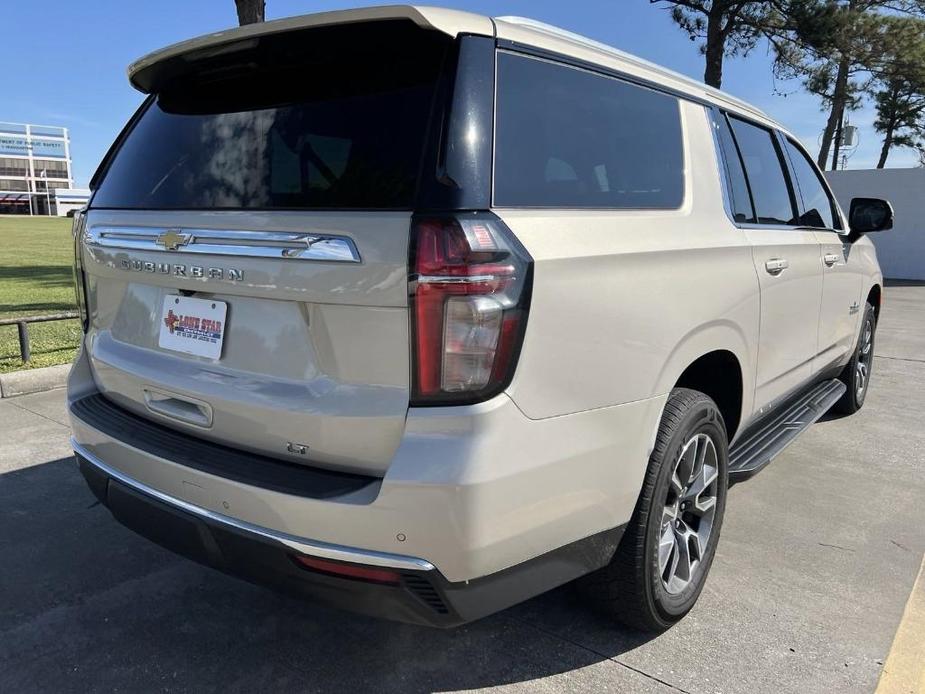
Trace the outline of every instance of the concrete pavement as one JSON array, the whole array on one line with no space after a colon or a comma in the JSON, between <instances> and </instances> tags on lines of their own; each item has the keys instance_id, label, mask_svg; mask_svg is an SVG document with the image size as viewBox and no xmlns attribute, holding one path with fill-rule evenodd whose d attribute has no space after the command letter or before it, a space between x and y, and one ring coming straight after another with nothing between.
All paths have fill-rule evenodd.
<instances>
[{"instance_id":1,"label":"concrete pavement","mask_svg":"<svg viewBox=\"0 0 925 694\"><path fill-rule=\"evenodd\" d=\"M446 691L500 687L503 691L720 692L866 692L876 685L925 550L925 533L920 522L925 484L925 287L888 288L878 338L874 379L865 409L851 418L828 418L813 427L758 476L732 488L717 558L700 603L682 623L654 640L594 617L566 587L456 631L440 631L376 621L289 599L180 559L124 530L95 502L71 460L62 391L0 400L0 691L254 691Z\"/></svg>"}]
</instances>

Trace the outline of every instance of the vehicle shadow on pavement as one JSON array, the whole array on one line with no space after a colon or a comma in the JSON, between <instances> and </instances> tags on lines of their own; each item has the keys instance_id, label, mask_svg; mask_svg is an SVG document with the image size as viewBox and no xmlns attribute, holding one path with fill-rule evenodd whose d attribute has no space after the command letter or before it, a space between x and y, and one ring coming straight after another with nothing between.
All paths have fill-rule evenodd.
<instances>
[{"instance_id":1,"label":"vehicle shadow on pavement","mask_svg":"<svg viewBox=\"0 0 925 694\"><path fill-rule=\"evenodd\" d=\"M523 682L600 663L641 645L651 637L634 633L596 617L567 586L474 624L447 631L380 621L289 598L179 558L122 528L88 491L72 457L0 474L0 691L29 691L177 689L201 690L306 689L318 691L362 690L445 691Z\"/></svg>"}]
</instances>

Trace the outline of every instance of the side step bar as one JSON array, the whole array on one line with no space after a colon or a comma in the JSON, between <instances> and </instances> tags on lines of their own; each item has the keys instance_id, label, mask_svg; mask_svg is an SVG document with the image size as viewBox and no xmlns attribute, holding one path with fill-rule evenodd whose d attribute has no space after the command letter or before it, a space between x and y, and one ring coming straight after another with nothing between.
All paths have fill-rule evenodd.
<instances>
[{"instance_id":1,"label":"side step bar","mask_svg":"<svg viewBox=\"0 0 925 694\"><path fill-rule=\"evenodd\" d=\"M784 404L779 412L771 415L766 422L759 424L756 429L745 433L734 445L730 451L729 474L730 484L746 479L757 473L769 463L807 428L821 417L839 400L846 390L846 386L839 380L833 379L818 384L788 403Z\"/></svg>"}]
</instances>

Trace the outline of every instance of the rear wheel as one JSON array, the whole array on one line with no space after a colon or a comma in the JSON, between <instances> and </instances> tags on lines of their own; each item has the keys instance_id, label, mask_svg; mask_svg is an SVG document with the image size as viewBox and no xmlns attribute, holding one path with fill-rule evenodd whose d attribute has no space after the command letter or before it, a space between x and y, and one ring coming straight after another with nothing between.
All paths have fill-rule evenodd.
<instances>
[{"instance_id":1,"label":"rear wheel","mask_svg":"<svg viewBox=\"0 0 925 694\"><path fill-rule=\"evenodd\" d=\"M714 557L723 518L727 487L728 449L725 427L717 405L706 394L687 389L674 389L668 399L639 500L622 540L610 564L582 579L581 586L588 597L602 610L628 625L648 631L662 631L681 619L694 605L702 589Z\"/></svg>"},{"instance_id":2,"label":"rear wheel","mask_svg":"<svg viewBox=\"0 0 925 694\"><path fill-rule=\"evenodd\" d=\"M869 386L872 371L876 325L876 316L873 306L867 302L861 325L860 333L857 346L851 360L846 366L839 378L847 387L846 392L833 408L837 412L844 414L852 414L856 412L863 406Z\"/></svg>"}]
</instances>

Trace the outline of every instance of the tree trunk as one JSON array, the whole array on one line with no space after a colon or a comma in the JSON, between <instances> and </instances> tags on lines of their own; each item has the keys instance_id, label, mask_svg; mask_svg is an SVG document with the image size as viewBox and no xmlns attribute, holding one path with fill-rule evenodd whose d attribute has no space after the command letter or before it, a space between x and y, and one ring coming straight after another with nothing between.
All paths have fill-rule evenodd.
<instances>
[{"instance_id":1,"label":"tree trunk","mask_svg":"<svg viewBox=\"0 0 925 694\"><path fill-rule=\"evenodd\" d=\"M836 130L833 143L833 150L831 166L831 170L834 171L838 170L839 157L843 138L844 124L844 110L843 108L837 124Z\"/></svg>"},{"instance_id":2,"label":"tree trunk","mask_svg":"<svg viewBox=\"0 0 925 694\"><path fill-rule=\"evenodd\" d=\"M247 24L259 23L265 21L265 0L235 0L236 7L239 25L243 26Z\"/></svg>"},{"instance_id":3,"label":"tree trunk","mask_svg":"<svg viewBox=\"0 0 925 694\"><path fill-rule=\"evenodd\" d=\"M721 11L722 3L714 2L708 16L707 32L705 50L705 64L704 81L707 85L719 89L722 83L723 62L725 50L725 37L722 25L723 16Z\"/></svg>"},{"instance_id":4,"label":"tree trunk","mask_svg":"<svg viewBox=\"0 0 925 694\"><path fill-rule=\"evenodd\" d=\"M830 113L823 133L821 145L817 163L822 170L826 170L829 152L836 132L843 118L848 95L848 75L850 67L850 60L844 56L839 63L831 105Z\"/></svg>"},{"instance_id":5,"label":"tree trunk","mask_svg":"<svg viewBox=\"0 0 925 694\"><path fill-rule=\"evenodd\" d=\"M884 168L890 151L892 147L894 130L892 125L886 129L879 159L876 168L880 170Z\"/></svg>"}]
</instances>

